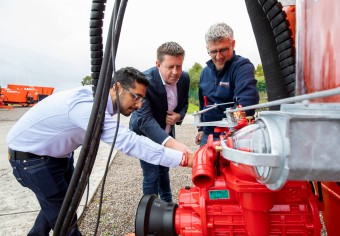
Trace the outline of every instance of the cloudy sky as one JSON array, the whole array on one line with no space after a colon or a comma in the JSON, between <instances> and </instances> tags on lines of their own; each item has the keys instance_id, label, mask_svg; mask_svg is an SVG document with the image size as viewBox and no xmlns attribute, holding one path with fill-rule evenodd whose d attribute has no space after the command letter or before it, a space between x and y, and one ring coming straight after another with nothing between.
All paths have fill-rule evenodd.
<instances>
[{"instance_id":1,"label":"cloudy sky","mask_svg":"<svg viewBox=\"0 0 340 236\"><path fill-rule=\"evenodd\" d=\"M84 77L91 74L89 34L89 22L92 0L61 0L57 1L45 0L0 0L0 85L4 87L8 84L23 84L55 87L55 91L71 88L78 86ZM155 65L157 47L165 41L176 41L186 50L184 69L188 71L196 61L203 66L209 58L205 47L204 34L211 24L224 21L233 28L236 41L236 53L248 58L256 65L261 63L254 36L245 5L244 0L129 0L124 17L116 62L117 67L132 66L144 70ZM105 13L104 26L104 40L107 33L114 1L108 0Z\"/></svg>"}]
</instances>

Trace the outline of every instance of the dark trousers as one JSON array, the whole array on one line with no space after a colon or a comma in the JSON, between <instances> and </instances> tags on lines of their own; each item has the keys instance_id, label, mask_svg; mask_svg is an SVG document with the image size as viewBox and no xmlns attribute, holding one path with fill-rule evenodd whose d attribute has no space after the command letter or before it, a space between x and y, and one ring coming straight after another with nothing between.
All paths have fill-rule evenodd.
<instances>
[{"instance_id":1,"label":"dark trousers","mask_svg":"<svg viewBox=\"0 0 340 236\"><path fill-rule=\"evenodd\" d=\"M172 195L170 185L169 167L163 167L165 166L155 165L151 164L144 161L140 160L140 162L143 172L143 194L146 195L154 194L159 195L161 199L167 202L172 203Z\"/></svg>"},{"instance_id":2,"label":"dark trousers","mask_svg":"<svg viewBox=\"0 0 340 236\"><path fill-rule=\"evenodd\" d=\"M48 236L50 231L54 228L55 224L69 185L74 168L73 165L74 160L73 157L69 158L57 158L46 156L37 156L33 154L27 153L27 159L25 159L25 153L21 153L21 155L16 155L15 151L9 150L10 159L10 163L13 169L13 174L21 185L28 188L34 192L41 208L33 226L28 235ZM71 228L68 235L81 235L77 227L76 221L77 221L76 215L73 220Z\"/></svg>"}]
</instances>

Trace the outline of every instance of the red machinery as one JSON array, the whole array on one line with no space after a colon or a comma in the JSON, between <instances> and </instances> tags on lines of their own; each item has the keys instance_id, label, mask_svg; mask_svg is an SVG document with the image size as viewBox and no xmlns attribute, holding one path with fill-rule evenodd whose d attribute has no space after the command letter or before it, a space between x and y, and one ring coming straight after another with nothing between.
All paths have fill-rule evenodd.
<instances>
[{"instance_id":1,"label":"red machinery","mask_svg":"<svg viewBox=\"0 0 340 236\"><path fill-rule=\"evenodd\" d=\"M318 204L316 195L312 192L310 183L306 181L288 181L278 190L273 191L258 181L269 172L265 167L256 167L249 165L230 161L223 157L223 141L231 148L250 153L259 151L269 153L267 141L261 135L262 130L255 124L248 127L252 130L245 136L242 129L236 134L214 142L213 137L209 136L207 144L198 150L193 163L192 180L194 186L182 188L179 192L178 205L165 203L154 195L146 195L140 200L136 216L136 235L231 235L320 235L321 227L319 215L320 204ZM252 144L252 148L249 148L249 140L258 140L258 144ZM278 165L265 160L260 165ZM241 119L238 124L245 125Z\"/></svg>"},{"instance_id":2,"label":"red machinery","mask_svg":"<svg viewBox=\"0 0 340 236\"><path fill-rule=\"evenodd\" d=\"M340 229L337 224L340 210L340 160L337 147L340 134L340 46L336 43L340 32L337 24L340 19L340 1L332 0L304 0L296 1L296 5L283 7L274 0L259 0L273 28L279 56L281 70L271 74L265 70L267 86L271 86L272 91L268 91L269 105L280 105L280 111L261 111L255 122L239 130L216 142L211 139L197 152L193 166L192 181L194 185L180 189L177 205L164 203L154 195L143 196L138 207L136 217L136 235L260 235L320 235L321 226L318 212L322 212L326 230L329 236L340 235ZM295 97L280 100L284 93L277 95L278 91L271 85L275 76L283 78L289 94ZM248 108L226 110L227 118L220 122L221 127L235 128L237 124L230 122L229 112L241 111ZM277 58L270 58L272 52L264 50L268 60L263 62L264 68ZM279 14L280 8L285 10L289 23L282 22L282 15ZM263 22L260 14L254 14L259 23ZM296 47L296 54L290 46L291 40ZM293 34L284 30L288 25ZM270 43L267 42L261 46L270 47Z\"/></svg>"},{"instance_id":3,"label":"red machinery","mask_svg":"<svg viewBox=\"0 0 340 236\"><path fill-rule=\"evenodd\" d=\"M5 106L9 104L16 104L24 106L28 106L33 105L39 101L52 94L54 90L54 88L53 87L31 86L26 85L8 84L7 88L1 88L0 95L0 102L4 108L6 108Z\"/></svg>"},{"instance_id":4,"label":"red machinery","mask_svg":"<svg viewBox=\"0 0 340 236\"><path fill-rule=\"evenodd\" d=\"M181 189L179 193L178 208L176 209L175 222L176 233L180 235L288 235L292 234L303 235L320 235L321 224L320 223L317 202L315 196L310 189L309 183L305 181L301 182L288 182L278 191L271 191L262 184L258 183L255 178L248 175L235 164L219 156L217 148L220 142L213 143L212 137L207 143L207 147L200 149L197 154L193 168L193 174L192 179L195 187ZM214 166L218 160L220 171Z\"/></svg>"}]
</instances>

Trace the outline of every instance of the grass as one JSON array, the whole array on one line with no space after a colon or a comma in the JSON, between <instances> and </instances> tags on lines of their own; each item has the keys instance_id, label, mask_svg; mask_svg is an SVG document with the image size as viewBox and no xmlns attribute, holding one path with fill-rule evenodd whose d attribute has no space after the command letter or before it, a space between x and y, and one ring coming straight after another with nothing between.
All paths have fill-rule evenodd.
<instances>
[{"instance_id":1,"label":"grass","mask_svg":"<svg viewBox=\"0 0 340 236\"><path fill-rule=\"evenodd\" d=\"M189 103L189 107L188 108L187 113L190 114L194 113L195 111L199 111L199 107L196 105Z\"/></svg>"}]
</instances>

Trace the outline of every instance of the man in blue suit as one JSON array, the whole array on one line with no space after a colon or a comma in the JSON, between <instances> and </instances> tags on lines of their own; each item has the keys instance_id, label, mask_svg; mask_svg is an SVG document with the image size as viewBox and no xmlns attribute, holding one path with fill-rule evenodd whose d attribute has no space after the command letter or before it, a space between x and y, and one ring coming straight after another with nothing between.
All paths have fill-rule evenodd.
<instances>
[{"instance_id":1,"label":"man in blue suit","mask_svg":"<svg viewBox=\"0 0 340 236\"><path fill-rule=\"evenodd\" d=\"M132 113L130 121L130 129L138 134L146 136L155 142L174 149L184 151L191 151L183 144L175 139L175 124L180 125L186 114L188 107L188 99L190 79L188 73L182 71L182 66L185 54L183 49L177 42L167 42L158 47L157 54L156 66L149 69L144 72L149 80L149 85L147 88L146 96L143 103L142 108ZM140 161L143 172L143 194L154 194L159 195L161 199L167 202L172 202L172 196L170 184L169 168Z\"/></svg>"}]
</instances>

